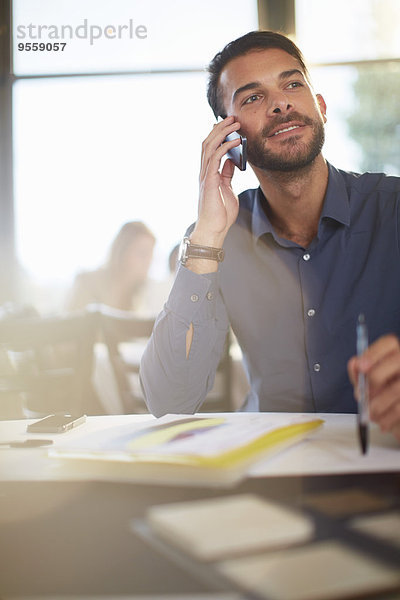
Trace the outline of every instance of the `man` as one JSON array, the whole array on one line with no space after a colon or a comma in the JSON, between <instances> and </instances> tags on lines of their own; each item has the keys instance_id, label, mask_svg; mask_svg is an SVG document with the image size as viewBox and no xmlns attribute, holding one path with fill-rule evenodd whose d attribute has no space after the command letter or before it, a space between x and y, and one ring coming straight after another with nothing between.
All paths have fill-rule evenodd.
<instances>
[{"instance_id":1,"label":"man","mask_svg":"<svg viewBox=\"0 0 400 600\"><path fill-rule=\"evenodd\" d=\"M301 52L287 37L267 31L250 33L229 44L211 61L208 98L215 115L223 117L204 141L202 149L198 218L189 235L190 239L172 291L142 360L141 378L148 405L153 414L196 412L211 387L229 322L239 341L251 387L242 410L281 411L356 412L357 376L362 370L369 378L371 418L400 439L400 347L397 337L400 333L399 223L400 179L379 174L357 175L340 171L328 164L322 156L326 107L323 97L314 93ZM239 144L239 140L225 142L226 135L238 130L248 140L248 158L261 186L236 196L231 187L234 165L229 159L220 165L228 150ZM363 312L369 325L371 345L362 358L354 357L357 316Z\"/></svg>"}]
</instances>

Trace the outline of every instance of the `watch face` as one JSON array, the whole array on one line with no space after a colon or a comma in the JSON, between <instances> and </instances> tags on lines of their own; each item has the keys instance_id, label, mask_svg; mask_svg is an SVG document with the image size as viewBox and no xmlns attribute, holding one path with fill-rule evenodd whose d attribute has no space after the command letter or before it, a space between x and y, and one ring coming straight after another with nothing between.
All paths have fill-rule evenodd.
<instances>
[{"instance_id":1,"label":"watch face","mask_svg":"<svg viewBox=\"0 0 400 600\"><path fill-rule=\"evenodd\" d=\"M178 259L180 263L185 264L187 260L187 250L189 243L189 239L185 237L182 241L180 245Z\"/></svg>"}]
</instances>

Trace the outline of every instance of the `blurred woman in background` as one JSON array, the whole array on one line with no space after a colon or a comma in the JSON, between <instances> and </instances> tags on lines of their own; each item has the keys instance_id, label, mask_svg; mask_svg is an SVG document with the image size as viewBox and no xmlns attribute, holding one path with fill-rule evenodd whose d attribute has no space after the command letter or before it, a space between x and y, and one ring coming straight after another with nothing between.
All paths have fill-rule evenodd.
<instances>
[{"instance_id":1,"label":"blurred woman in background","mask_svg":"<svg viewBox=\"0 0 400 600\"><path fill-rule=\"evenodd\" d=\"M153 257L155 242L155 236L145 224L139 221L132 221L124 224L112 243L108 259L105 265L93 271L82 272L77 275L67 303L67 309L71 311L84 309L88 304L97 303L105 304L114 308L142 313L153 312L148 292L146 288L148 281L148 273Z\"/></svg>"}]
</instances>

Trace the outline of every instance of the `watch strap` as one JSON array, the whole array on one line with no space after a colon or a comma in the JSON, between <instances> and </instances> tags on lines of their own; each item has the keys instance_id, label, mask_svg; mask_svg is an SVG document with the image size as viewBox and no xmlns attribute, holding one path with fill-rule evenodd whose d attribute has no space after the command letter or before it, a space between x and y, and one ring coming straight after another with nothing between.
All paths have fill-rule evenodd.
<instances>
[{"instance_id":1,"label":"watch strap","mask_svg":"<svg viewBox=\"0 0 400 600\"><path fill-rule=\"evenodd\" d=\"M182 250L180 256L180 262L185 265L189 258L198 258L212 260L219 262L223 261L225 253L223 249L209 246L204 246L192 243L188 237L184 237L182 244Z\"/></svg>"}]
</instances>

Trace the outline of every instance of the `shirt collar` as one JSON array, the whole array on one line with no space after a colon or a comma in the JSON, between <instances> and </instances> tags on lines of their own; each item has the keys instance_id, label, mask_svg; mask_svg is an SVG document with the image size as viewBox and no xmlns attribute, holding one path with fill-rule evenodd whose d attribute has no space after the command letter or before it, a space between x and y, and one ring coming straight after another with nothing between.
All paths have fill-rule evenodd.
<instances>
[{"instance_id":1,"label":"shirt collar","mask_svg":"<svg viewBox=\"0 0 400 600\"><path fill-rule=\"evenodd\" d=\"M348 195L344 179L339 171L329 163L327 163L329 172L327 189L320 219L320 225L324 218L330 218L346 226L350 226L350 209ZM266 201L260 187L255 190L254 204L252 214L252 230L255 240L266 233L271 233L275 237L273 228L263 208L263 202Z\"/></svg>"},{"instance_id":2,"label":"shirt collar","mask_svg":"<svg viewBox=\"0 0 400 600\"><path fill-rule=\"evenodd\" d=\"M252 214L252 231L255 239L260 238L263 234L268 233L274 234L273 228L265 212L263 207L263 203L266 202L264 195L260 187L255 190L255 196L253 209Z\"/></svg>"},{"instance_id":3,"label":"shirt collar","mask_svg":"<svg viewBox=\"0 0 400 600\"><path fill-rule=\"evenodd\" d=\"M333 219L346 226L350 226L350 210L349 199L345 181L341 173L328 162L329 175L328 184L323 207L321 214L320 223L324 217Z\"/></svg>"}]
</instances>

